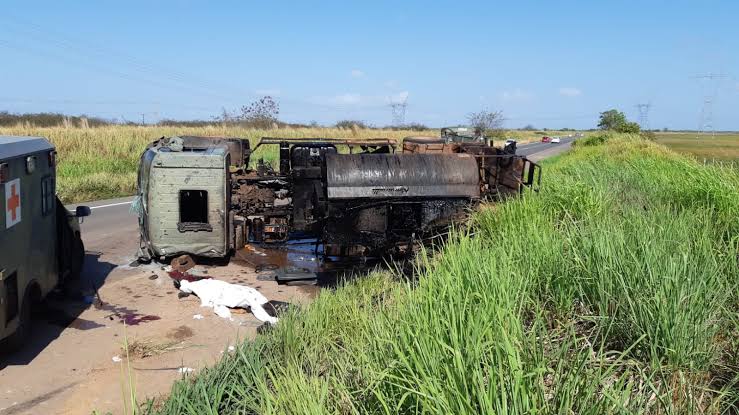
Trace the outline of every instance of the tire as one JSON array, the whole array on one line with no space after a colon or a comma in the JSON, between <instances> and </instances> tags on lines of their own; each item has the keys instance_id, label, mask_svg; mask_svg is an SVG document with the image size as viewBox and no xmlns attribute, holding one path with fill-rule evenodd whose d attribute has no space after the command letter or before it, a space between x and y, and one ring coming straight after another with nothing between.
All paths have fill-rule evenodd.
<instances>
[{"instance_id":1,"label":"tire","mask_svg":"<svg viewBox=\"0 0 739 415\"><path fill-rule=\"evenodd\" d=\"M31 333L31 307L32 299L30 295L30 290L27 290L23 298L20 311L18 316L19 320L18 325L15 332L3 340L2 351L6 353L17 351L26 343Z\"/></svg>"},{"instance_id":2,"label":"tire","mask_svg":"<svg viewBox=\"0 0 739 415\"><path fill-rule=\"evenodd\" d=\"M243 223L236 225L234 230L235 234L234 239L234 250L238 250L242 249L245 245L246 241L245 240L245 227Z\"/></svg>"},{"instance_id":3,"label":"tire","mask_svg":"<svg viewBox=\"0 0 739 415\"><path fill-rule=\"evenodd\" d=\"M253 240L257 243L263 243L264 221L260 218L255 218L252 222L252 236Z\"/></svg>"},{"instance_id":4,"label":"tire","mask_svg":"<svg viewBox=\"0 0 739 415\"><path fill-rule=\"evenodd\" d=\"M85 249L84 244L78 233L74 238L72 251L71 253L72 259L70 269L69 280L78 280L80 279L84 263L85 255Z\"/></svg>"}]
</instances>

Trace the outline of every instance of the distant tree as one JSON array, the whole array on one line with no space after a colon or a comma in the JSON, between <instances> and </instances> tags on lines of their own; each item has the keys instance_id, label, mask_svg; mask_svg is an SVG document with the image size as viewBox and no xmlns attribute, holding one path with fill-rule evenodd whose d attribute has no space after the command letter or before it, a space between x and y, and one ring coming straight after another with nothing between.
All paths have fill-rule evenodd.
<instances>
[{"instance_id":1,"label":"distant tree","mask_svg":"<svg viewBox=\"0 0 739 415\"><path fill-rule=\"evenodd\" d=\"M668 132L670 130L666 127L665 127L661 130L664 132Z\"/></svg>"},{"instance_id":2,"label":"distant tree","mask_svg":"<svg viewBox=\"0 0 739 415\"><path fill-rule=\"evenodd\" d=\"M624 113L621 112L615 109L611 109L600 114L600 120L598 124L598 127L603 130L615 130L627 122Z\"/></svg>"},{"instance_id":3,"label":"distant tree","mask_svg":"<svg viewBox=\"0 0 739 415\"><path fill-rule=\"evenodd\" d=\"M271 96L264 96L247 105L243 106L237 111L230 111L223 107L220 115L213 117L214 121L228 124L235 123L242 124L249 127L262 128L273 128L278 125L285 124L280 122L278 117L280 112L279 105Z\"/></svg>"},{"instance_id":4,"label":"distant tree","mask_svg":"<svg viewBox=\"0 0 739 415\"><path fill-rule=\"evenodd\" d=\"M622 133L640 133L640 127L637 123L628 121L624 113L615 109L611 109L600 114L600 118L598 126L601 130L610 130Z\"/></svg>"},{"instance_id":5,"label":"distant tree","mask_svg":"<svg viewBox=\"0 0 739 415\"><path fill-rule=\"evenodd\" d=\"M362 129L366 129L370 127L363 121L359 120L342 120L340 121L339 121L335 124L336 128L351 129L355 129L357 128Z\"/></svg>"},{"instance_id":6,"label":"distant tree","mask_svg":"<svg viewBox=\"0 0 739 415\"><path fill-rule=\"evenodd\" d=\"M483 110L471 113L466 116L469 124L484 135L490 137L497 137L503 135L502 127L504 122L502 111L494 111Z\"/></svg>"},{"instance_id":7,"label":"distant tree","mask_svg":"<svg viewBox=\"0 0 739 415\"><path fill-rule=\"evenodd\" d=\"M527 131L535 131L536 129L532 124L528 124L522 128L522 130Z\"/></svg>"},{"instance_id":8,"label":"distant tree","mask_svg":"<svg viewBox=\"0 0 739 415\"><path fill-rule=\"evenodd\" d=\"M240 107L239 121L258 128L270 128L279 121L278 119L280 111L278 103L270 96L263 96L263 97L245 106Z\"/></svg>"},{"instance_id":9,"label":"distant tree","mask_svg":"<svg viewBox=\"0 0 739 415\"><path fill-rule=\"evenodd\" d=\"M409 130L416 131L422 131L429 130L429 127L423 124L415 122L416 123L411 123L406 125L405 128Z\"/></svg>"}]
</instances>

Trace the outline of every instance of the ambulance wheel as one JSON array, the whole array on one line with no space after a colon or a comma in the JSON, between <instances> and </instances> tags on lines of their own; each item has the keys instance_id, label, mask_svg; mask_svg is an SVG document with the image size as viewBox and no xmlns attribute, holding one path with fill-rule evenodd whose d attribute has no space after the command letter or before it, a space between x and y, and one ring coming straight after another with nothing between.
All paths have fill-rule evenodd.
<instances>
[{"instance_id":1,"label":"ambulance wheel","mask_svg":"<svg viewBox=\"0 0 739 415\"><path fill-rule=\"evenodd\" d=\"M30 336L31 332L31 307L33 300L30 289L27 289L22 302L18 317L18 325L14 333L3 340L2 351L7 353L19 350L26 342Z\"/></svg>"},{"instance_id":2,"label":"ambulance wheel","mask_svg":"<svg viewBox=\"0 0 739 415\"><path fill-rule=\"evenodd\" d=\"M72 255L73 257L70 272L69 278L72 280L78 280L81 276L83 266L85 257L85 249L84 244L80 236L76 235L74 239L73 246Z\"/></svg>"}]
</instances>

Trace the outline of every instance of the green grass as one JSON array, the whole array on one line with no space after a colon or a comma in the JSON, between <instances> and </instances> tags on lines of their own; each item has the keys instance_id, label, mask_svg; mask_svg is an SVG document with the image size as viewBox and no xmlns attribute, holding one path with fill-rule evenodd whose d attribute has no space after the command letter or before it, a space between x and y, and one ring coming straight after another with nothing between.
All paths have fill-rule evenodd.
<instances>
[{"instance_id":1,"label":"green grass","mask_svg":"<svg viewBox=\"0 0 739 415\"><path fill-rule=\"evenodd\" d=\"M696 133L656 133L657 142L666 146L676 151L694 156L698 161L703 162L735 163L735 165L739 165L739 133L718 133L713 137L709 135L700 135Z\"/></svg>"},{"instance_id":2,"label":"green grass","mask_svg":"<svg viewBox=\"0 0 739 415\"><path fill-rule=\"evenodd\" d=\"M163 414L396 414L571 414L652 413L656 414L737 413L739 328L738 308L739 178L735 170L703 165L636 137L609 136L604 144L576 146L572 153L545 163L545 185L541 192L499 205L484 207L473 216L470 229L458 231L438 253L422 257L417 280L410 282L381 271L331 291L324 291L312 304L283 318L273 331L241 345L236 352L194 378L175 383L169 398L156 411Z\"/></svg>"}]
</instances>

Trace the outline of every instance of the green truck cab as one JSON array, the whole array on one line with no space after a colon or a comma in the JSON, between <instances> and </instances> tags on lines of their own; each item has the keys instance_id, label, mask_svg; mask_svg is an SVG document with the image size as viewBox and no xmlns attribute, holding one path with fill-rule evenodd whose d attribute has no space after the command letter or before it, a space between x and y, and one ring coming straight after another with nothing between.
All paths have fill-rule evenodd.
<instances>
[{"instance_id":1,"label":"green truck cab","mask_svg":"<svg viewBox=\"0 0 739 415\"><path fill-rule=\"evenodd\" d=\"M30 317L31 307L45 298L48 293L65 281L79 277L84 259L84 248L80 235L79 218L90 215L90 207L79 206L74 213L68 212L58 199L55 192L56 174L56 152L54 146L42 137L20 137L0 136L0 249L0 345L3 349L12 350L19 348L30 334Z\"/></svg>"}]
</instances>

